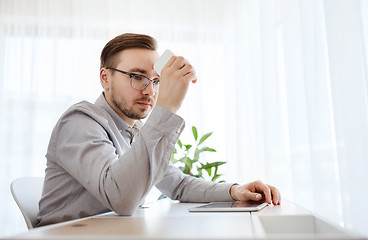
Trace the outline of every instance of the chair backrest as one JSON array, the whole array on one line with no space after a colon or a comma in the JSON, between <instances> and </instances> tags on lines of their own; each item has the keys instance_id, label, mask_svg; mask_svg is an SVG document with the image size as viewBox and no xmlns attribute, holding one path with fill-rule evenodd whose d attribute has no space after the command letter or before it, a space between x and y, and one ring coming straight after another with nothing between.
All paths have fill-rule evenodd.
<instances>
[{"instance_id":1,"label":"chair backrest","mask_svg":"<svg viewBox=\"0 0 368 240\"><path fill-rule=\"evenodd\" d=\"M42 194L43 185L44 177L22 177L14 180L11 184L10 188L14 199L21 211L25 220L28 229L34 228L36 223L37 214L39 210L39 206L38 204Z\"/></svg>"}]
</instances>

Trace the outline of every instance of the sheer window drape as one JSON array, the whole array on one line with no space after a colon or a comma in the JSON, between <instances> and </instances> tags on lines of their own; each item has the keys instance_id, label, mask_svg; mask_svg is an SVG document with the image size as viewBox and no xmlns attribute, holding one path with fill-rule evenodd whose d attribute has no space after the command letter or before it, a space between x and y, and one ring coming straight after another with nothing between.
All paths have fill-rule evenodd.
<instances>
[{"instance_id":1,"label":"sheer window drape","mask_svg":"<svg viewBox=\"0 0 368 240\"><path fill-rule=\"evenodd\" d=\"M137 32L150 34L158 39L160 52L167 48L189 59L196 68L199 82L191 87L179 114L186 119L186 128L181 139L190 139L190 126L196 125L201 133L215 131L208 143L218 151L205 156L211 161L229 161L221 170L227 181L245 182L259 179L279 187L284 197L349 228L367 234L368 211L360 207L368 193L368 160L367 82L368 68L368 5L366 0L264 0L260 1L222 0L155 1L71 0L54 1L40 0L0 0L0 179L1 203L0 231L3 237L26 229L21 216L10 195L9 182L16 177L28 175L44 175L46 149L53 126L61 114L72 104L81 100L94 101L102 90L99 80L99 54L105 43L114 36L124 32Z\"/></svg>"}]
</instances>

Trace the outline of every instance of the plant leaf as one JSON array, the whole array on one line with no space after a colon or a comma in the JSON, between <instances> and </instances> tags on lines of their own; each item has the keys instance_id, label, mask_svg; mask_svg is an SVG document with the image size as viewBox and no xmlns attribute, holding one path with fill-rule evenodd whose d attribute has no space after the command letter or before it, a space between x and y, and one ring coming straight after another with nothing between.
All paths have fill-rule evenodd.
<instances>
[{"instance_id":1,"label":"plant leaf","mask_svg":"<svg viewBox=\"0 0 368 240\"><path fill-rule=\"evenodd\" d=\"M217 167L226 163L227 162L215 162L211 163L201 164L203 166L199 167L202 169L206 169L214 167Z\"/></svg>"},{"instance_id":2,"label":"plant leaf","mask_svg":"<svg viewBox=\"0 0 368 240\"><path fill-rule=\"evenodd\" d=\"M223 174L215 174L211 180L213 182L214 182Z\"/></svg>"},{"instance_id":3,"label":"plant leaf","mask_svg":"<svg viewBox=\"0 0 368 240\"><path fill-rule=\"evenodd\" d=\"M194 126L192 126L192 131L195 141L197 141L198 137L198 133L196 127Z\"/></svg>"},{"instance_id":4,"label":"plant leaf","mask_svg":"<svg viewBox=\"0 0 368 240\"><path fill-rule=\"evenodd\" d=\"M186 156L185 156L181 158L177 161L181 161L180 162L185 164L186 158L185 160Z\"/></svg>"},{"instance_id":5,"label":"plant leaf","mask_svg":"<svg viewBox=\"0 0 368 240\"><path fill-rule=\"evenodd\" d=\"M209 176L211 176L211 172L212 172L211 168L205 168L205 169L207 172Z\"/></svg>"},{"instance_id":6,"label":"plant leaf","mask_svg":"<svg viewBox=\"0 0 368 240\"><path fill-rule=\"evenodd\" d=\"M174 159L176 152L177 154L177 149L175 148L171 156L170 161L172 162Z\"/></svg>"},{"instance_id":7,"label":"plant leaf","mask_svg":"<svg viewBox=\"0 0 368 240\"><path fill-rule=\"evenodd\" d=\"M204 148L199 149L199 153L203 152L207 152L205 151L210 152L216 152L216 150L212 148L206 147L202 147Z\"/></svg>"},{"instance_id":8,"label":"plant leaf","mask_svg":"<svg viewBox=\"0 0 368 240\"><path fill-rule=\"evenodd\" d=\"M199 161L197 160L199 159L191 159L189 158L191 163L193 164Z\"/></svg>"},{"instance_id":9,"label":"plant leaf","mask_svg":"<svg viewBox=\"0 0 368 240\"><path fill-rule=\"evenodd\" d=\"M213 132L209 132L211 133L208 133L202 136L198 144L199 145L203 143L207 138L211 136Z\"/></svg>"},{"instance_id":10,"label":"plant leaf","mask_svg":"<svg viewBox=\"0 0 368 240\"><path fill-rule=\"evenodd\" d=\"M198 160L199 160L199 155L200 153L198 148L196 148L195 151L193 159Z\"/></svg>"},{"instance_id":11,"label":"plant leaf","mask_svg":"<svg viewBox=\"0 0 368 240\"><path fill-rule=\"evenodd\" d=\"M189 144L188 145L184 145L186 149L186 151L187 151L193 146Z\"/></svg>"},{"instance_id":12,"label":"plant leaf","mask_svg":"<svg viewBox=\"0 0 368 240\"><path fill-rule=\"evenodd\" d=\"M177 144L178 144L180 148L182 148L182 144L180 140L179 138Z\"/></svg>"},{"instance_id":13,"label":"plant leaf","mask_svg":"<svg viewBox=\"0 0 368 240\"><path fill-rule=\"evenodd\" d=\"M200 178L204 178L203 177L202 169L197 168L197 172L198 172L197 176Z\"/></svg>"},{"instance_id":14,"label":"plant leaf","mask_svg":"<svg viewBox=\"0 0 368 240\"><path fill-rule=\"evenodd\" d=\"M215 175L217 175L218 167L217 165L215 168L214 176Z\"/></svg>"},{"instance_id":15,"label":"plant leaf","mask_svg":"<svg viewBox=\"0 0 368 240\"><path fill-rule=\"evenodd\" d=\"M184 163L186 168L188 168L188 172L191 171L192 167L193 167L193 163L197 162L197 160L193 160L190 158L186 156L182 158L181 161L182 162Z\"/></svg>"},{"instance_id":16,"label":"plant leaf","mask_svg":"<svg viewBox=\"0 0 368 240\"><path fill-rule=\"evenodd\" d=\"M179 160L173 158L169 161L173 164L174 164L178 162Z\"/></svg>"},{"instance_id":17,"label":"plant leaf","mask_svg":"<svg viewBox=\"0 0 368 240\"><path fill-rule=\"evenodd\" d=\"M186 165L188 164L188 157L186 156L183 157L179 160Z\"/></svg>"}]
</instances>

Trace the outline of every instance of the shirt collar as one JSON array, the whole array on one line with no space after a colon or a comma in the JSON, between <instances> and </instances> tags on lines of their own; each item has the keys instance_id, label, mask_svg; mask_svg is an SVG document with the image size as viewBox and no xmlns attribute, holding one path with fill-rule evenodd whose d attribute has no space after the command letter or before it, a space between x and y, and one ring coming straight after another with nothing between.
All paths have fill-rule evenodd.
<instances>
[{"instance_id":1,"label":"shirt collar","mask_svg":"<svg viewBox=\"0 0 368 240\"><path fill-rule=\"evenodd\" d=\"M106 100L104 96L104 92L101 93L101 94L95 102L95 105L99 106L105 109L109 114L112 118L114 122L118 128L121 132L126 131L133 133L135 133L141 128L143 124L141 120L136 120L134 125L131 127L113 110Z\"/></svg>"}]
</instances>

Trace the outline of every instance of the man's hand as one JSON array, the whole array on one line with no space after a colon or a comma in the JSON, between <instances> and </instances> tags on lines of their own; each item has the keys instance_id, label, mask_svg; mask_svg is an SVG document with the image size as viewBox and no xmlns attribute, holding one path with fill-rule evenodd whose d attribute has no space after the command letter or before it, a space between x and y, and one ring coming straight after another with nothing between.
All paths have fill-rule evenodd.
<instances>
[{"instance_id":1,"label":"man's hand","mask_svg":"<svg viewBox=\"0 0 368 240\"><path fill-rule=\"evenodd\" d=\"M195 70L191 65L185 58L178 56L173 56L167 63L161 72L159 96L158 95L157 105L160 105L166 108L175 113L179 109L186 94L188 89L189 83L191 82L195 83L197 81L196 76Z\"/></svg>"},{"instance_id":2,"label":"man's hand","mask_svg":"<svg viewBox=\"0 0 368 240\"><path fill-rule=\"evenodd\" d=\"M256 181L243 185L233 185L230 190L230 194L233 199L237 201L262 201L262 200L270 204L271 204L271 202L275 205L280 205L281 200L281 196L278 189L270 185L266 185L261 181Z\"/></svg>"}]
</instances>

